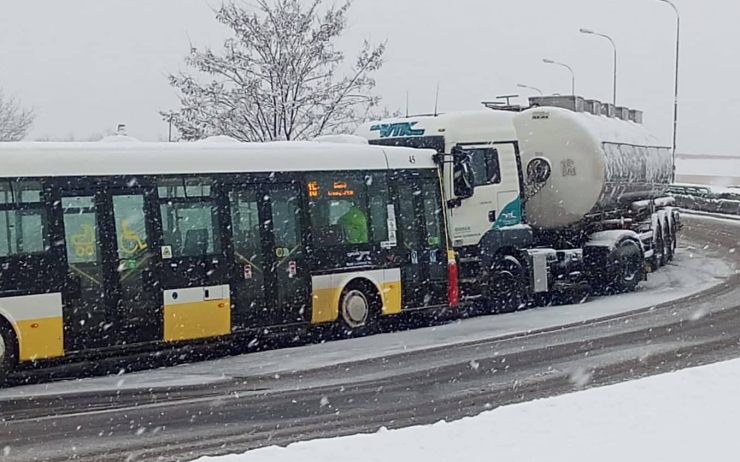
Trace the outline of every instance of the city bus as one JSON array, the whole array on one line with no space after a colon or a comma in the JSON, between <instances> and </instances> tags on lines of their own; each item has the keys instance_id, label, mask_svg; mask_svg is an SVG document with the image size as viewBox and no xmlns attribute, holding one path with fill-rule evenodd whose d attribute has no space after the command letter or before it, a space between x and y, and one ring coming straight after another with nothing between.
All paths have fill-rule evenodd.
<instances>
[{"instance_id":1,"label":"city bus","mask_svg":"<svg viewBox=\"0 0 740 462\"><path fill-rule=\"evenodd\" d=\"M430 151L360 145L313 142L248 143L208 141L189 143L0 143L0 379L18 366L61 358L73 358L235 336L248 338L271 332L334 324L350 336L370 333L380 318L415 310L442 309L458 305L456 261L449 245L438 168Z\"/></svg>"}]
</instances>

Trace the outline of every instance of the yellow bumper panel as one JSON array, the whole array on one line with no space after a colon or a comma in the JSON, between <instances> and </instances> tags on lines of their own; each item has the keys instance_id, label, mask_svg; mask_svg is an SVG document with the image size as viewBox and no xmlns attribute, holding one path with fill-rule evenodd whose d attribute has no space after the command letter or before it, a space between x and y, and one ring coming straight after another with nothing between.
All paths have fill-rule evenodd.
<instances>
[{"instance_id":1,"label":"yellow bumper panel","mask_svg":"<svg viewBox=\"0 0 740 462\"><path fill-rule=\"evenodd\" d=\"M177 341L213 337L231 334L231 305L228 286L218 286L206 288L189 288L178 290L169 290L165 292L163 341Z\"/></svg>"},{"instance_id":2,"label":"yellow bumper panel","mask_svg":"<svg viewBox=\"0 0 740 462\"><path fill-rule=\"evenodd\" d=\"M30 361L60 357L64 355L63 336L63 317L53 317L40 319L17 321L15 324L15 328L18 334L19 347L19 357L20 361Z\"/></svg>"},{"instance_id":3,"label":"yellow bumper panel","mask_svg":"<svg viewBox=\"0 0 740 462\"><path fill-rule=\"evenodd\" d=\"M402 310L402 300L401 281L394 281L392 282L387 282L383 283L383 308L382 313L386 315L400 314Z\"/></svg>"},{"instance_id":4,"label":"yellow bumper panel","mask_svg":"<svg viewBox=\"0 0 740 462\"><path fill-rule=\"evenodd\" d=\"M230 305L230 300L217 300L164 306L164 341L174 341L203 338L226 335L231 332Z\"/></svg>"},{"instance_id":5,"label":"yellow bumper panel","mask_svg":"<svg viewBox=\"0 0 740 462\"><path fill-rule=\"evenodd\" d=\"M314 324L333 322L338 319L339 311L339 301L343 288L324 288L322 289L314 289L312 299L312 317L311 322Z\"/></svg>"},{"instance_id":6,"label":"yellow bumper panel","mask_svg":"<svg viewBox=\"0 0 740 462\"><path fill-rule=\"evenodd\" d=\"M20 362L46 359L64 356L64 332L61 293L49 293L47 294L34 294L12 297L0 298L0 318L6 319L12 326L15 331L19 347L18 355Z\"/></svg>"}]
</instances>

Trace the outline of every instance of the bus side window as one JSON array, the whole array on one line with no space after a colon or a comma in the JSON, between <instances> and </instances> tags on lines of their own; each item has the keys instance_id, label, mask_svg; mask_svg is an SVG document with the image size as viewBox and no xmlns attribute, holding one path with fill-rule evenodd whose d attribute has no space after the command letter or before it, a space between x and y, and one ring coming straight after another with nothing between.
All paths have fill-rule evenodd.
<instances>
[{"instance_id":1,"label":"bus side window","mask_svg":"<svg viewBox=\"0 0 740 462\"><path fill-rule=\"evenodd\" d=\"M423 187L424 214L427 239L427 244L433 248L438 248L443 244L442 221L442 211L440 198L437 191L437 185L433 182L426 182Z\"/></svg>"},{"instance_id":2,"label":"bus side window","mask_svg":"<svg viewBox=\"0 0 740 462\"><path fill-rule=\"evenodd\" d=\"M236 192L230 192L230 198L232 225L234 245L235 252L243 258L248 260L253 261L261 256L260 245L261 247L261 238L259 212L259 208L256 191L246 190Z\"/></svg>"},{"instance_id":3,"label":"bus side window","mask_svg":"<svg viewBox=\"0 0 740 462\"><path fill-rule=\"evenodd\" d=\"M360 175L356 174L317 173L310 176L308 183L308 191L310 200L309 207L311 218L313 242L319 246L356 245L368 244L379 239L373 233L384 234L381 228L373 229L373 211L370 206L374 189L374 181L379 180L379 187L385 187L384 176L373 174ZM381 201L387 209L387 200L383 199L382 193L376 193L376 209ZM381 222L376 225L380 227L388 220L375 210L376 219Z\"/></svg>"},{"instance_id":4,"label":"bus side window","mask_svg":"<svg viewBox=\"0 0 740 462\"><path fill-rule=\"evenodd\" d=\"M41 201L41 185L36 182L20 182L7 180L0 182L0 257L5 257L44 253L48 246L48 219L46 211Z\"/></svg>"},{"instance_id":5,"label":"bus side window","mask_svg":"<svg viewBox=\"0 0 740 462\"><path fill-rule=\"evenodd\" d=\"M276 246L280 248L286 248L291 249L297 246L301 245L301 240L300 229L301 229L299 200L295 191L292 187L288 189L276 189L271 192L270 196L272 211L273 232Z\"/></svg>"},{"instance_id":6,"label":"bus side window","mask_svg":"<svg viewBox=\"0 0 740 462\"><path fill-rule=\"evenodd\" d=\"M387 181L385 173L374 173L366 175L366 185L368 189L369 205L370 239L375 243L380 243L388 240L388 206L390 202L388 191Z\"/></svg>"},{"instance_id":7,"label":"bus side window","mask_svg":"<svg viewBox=\"0 0 740 462\"><path fill-rule=\"evenodd\" d=\"M201 257L207 255L217 254L221 251L220 232L217 204L212 195L211 181L207 178L168 178L160 181L158 186L163 231L164 245L171 247L173 257Z\"/></svg>"}]
</instances>

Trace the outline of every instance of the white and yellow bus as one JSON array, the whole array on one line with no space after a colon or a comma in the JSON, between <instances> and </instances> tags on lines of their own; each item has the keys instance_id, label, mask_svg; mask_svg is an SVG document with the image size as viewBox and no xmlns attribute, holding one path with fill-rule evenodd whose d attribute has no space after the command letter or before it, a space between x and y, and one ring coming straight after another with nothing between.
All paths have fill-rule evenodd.
<instances>
[{"instance_id":1,"label":"white and yellow bus","mask_svg":"<svg viewBox=\"0 0 740 462\"><path fill-rule=\"evenodd\" d=\"M209 141L194 143L0 143L0 378L25 363L95 354L239 334L248 337L267 331L334 323L355 334L367 333L381 316L457 305L457 274L453 256L449 251L438 171L431 151L361 145L305 142L254 144Z\"/></svg>"}]
</instances>

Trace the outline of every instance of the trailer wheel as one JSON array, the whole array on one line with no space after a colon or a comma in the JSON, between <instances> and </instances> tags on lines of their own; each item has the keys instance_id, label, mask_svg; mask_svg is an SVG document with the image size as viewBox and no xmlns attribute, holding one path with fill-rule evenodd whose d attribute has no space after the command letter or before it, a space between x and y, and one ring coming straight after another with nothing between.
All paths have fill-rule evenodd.
<instances>
[{"instance_id":1,"label":"trailer wheel","mask_svg":"<svg viewBox=\"0 0 740 462\"><path fill-rule=\"evenodd\" d=\"M677 221L673 215L670 219L672 226L670 227L671 231L672 256L676 256L675 255L677 249L678 233L678 229L679 225Z\"/></svg>"},{"instance_id":2,"label":"trailer wheel","mask_svg":"<svg viewBox=\"0 0 740 462\"><path fill-rule=\"evenodd\" d=\"M340 334L344 337L358 337L367 335L373 332L379 318L381 304L377 292L372 284L356 281L347 285L342 294L339 304Z\"/></svg>"},{"instance_id":3,"label":"trailer wheel","mask_svg":"<svg viewBox=\"0 0 740 462\"><path fill-rule=\"evenodd\" d=\"M666 264L673 260L675 246L674 242L675 238L675 235L672 227L666 219L663 226L664 234L664 238L665 252L664 250Z\"/></svg>"},{"instance_id":4,"label":"trailer wheel","mask_svg":"<svg viewBox=\"0 0 740 462\"><path fill-rule=\"evenodd\" d=\"M612 293L622 293L634 291L639 283L644 278L644 254L639 244L632 239L624 239L615 246L611 251L608 257L609 266L607 269L608 278L607 285L607 290Z\"/></svg>"},{"instance_id":5,"label":"trailer wheel","mask_svg":"<svg viewBox=\"0 0 740 462\"><path fill-rule=\"evenodd\" d=\"M666 263L666 256L665 252L666 248L664 241L664 236L662 226L658 223L657 227L653 231L653 248L654 252L653 259L653 268L657 270L661 267Z\"/></svg>"},{"instance_id":6,"label":"trailer wheel","mask_svg":"<svg viewBox=\"0 0 740 462\"><path fill-rule=\"evenodd\" d=\"M529 302L529 293L525 269L519 260L515 257L511 255L504 255L495 262L492 268L489 284L490 287L488 300L491 304L494 312L512 312L526 307Z\"/></svg>"},{"instance_id":7,"label":"trailer wheel","mask_svg":"<svg viewBox=\"0 0 740 462\"><path fill-rule=\"evenodd\" d=\"M0 321L0 387L4 384L7 378L13 370L17 362L17 351L14 333Z\"/></svg>"}]
</instances>

